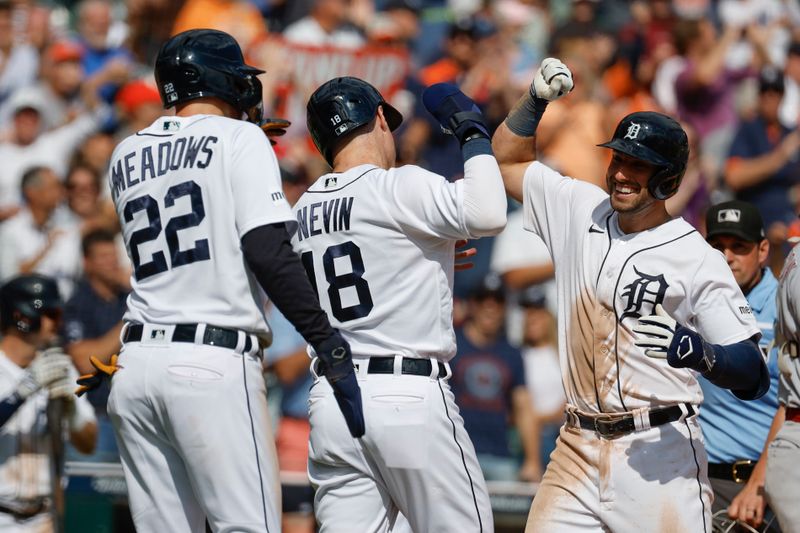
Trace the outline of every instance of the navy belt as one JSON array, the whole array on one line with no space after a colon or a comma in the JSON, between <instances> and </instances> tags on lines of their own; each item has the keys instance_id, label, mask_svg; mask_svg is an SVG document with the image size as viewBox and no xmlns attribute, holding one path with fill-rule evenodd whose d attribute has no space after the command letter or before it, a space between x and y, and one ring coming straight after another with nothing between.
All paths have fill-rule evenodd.
<instances>
[{"instance_id":1,"label":"navy belt","mask_svg":"<svg viewBox=\"0 0 800 533\"><path fill-rule=\"evenodd\" d=\"M206 326L202 339L202 344L211 345L235 350L239 341L239 331L230 329L213 326ZM195 335L199 324L179 324L174 327L171 339L163 339L169 342L178 342L195 343ZM144 328L143 324L130 324L126 329L122 340L124 343L133 342L140 342L142 339ZM243 349L245 353L249 352L253 346L250 334L245 333L245 341Z\"/></svg>"},{"instance_id":2,"label":"navy belt","mask_svg":"<svg viewBox=\"0 0 800 533\"><path fill-rule=\"evenodd\" d=\"M430 376L432 369L432 363L430 359L413 358L403 357L401 364L401 373L405 375ZM370 357L366 373L375 374L393 374L395 357ZM438 378L445 378L447 375L447 368L442 362L438 361ZM325 366L320 359L320 364L317 372L319 376L324 376L326 372ZM358 365L358 358L353 362Z\"/></svg>"},{"instance_id":3,"label":"navy belt","mask_svg":"<svg viewBox=\"0 0 800 533\"><path fill-rule=\"evenodd\" d=\"M604 437L616 437L636 431L633 414L622 414L618 415L612 414L592 416L587 416L577 413L573 413L577 419L581 428L594 431ZM648 411L650 427L655 427L679 420L685 414L680 405L675 405L670 407L655 409ZM685 403L686 417L693 416L697 412L691 404Z\"/></svg>"}]
</instances>

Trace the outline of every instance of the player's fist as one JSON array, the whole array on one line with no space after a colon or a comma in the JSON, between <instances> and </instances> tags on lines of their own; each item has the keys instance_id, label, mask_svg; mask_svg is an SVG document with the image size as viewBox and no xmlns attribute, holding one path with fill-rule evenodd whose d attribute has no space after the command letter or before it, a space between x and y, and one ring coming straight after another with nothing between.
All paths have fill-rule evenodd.
<instances>
[{"instance_id":1,"label":"player's fist","mask_svg":"<svg viewBox=\"0 0 800 533\"><path fill-rule=\"evenodd\" d=\"M443 131L448 134L453 134L463 144L466 138L476 133L489 138L488 129L478 106L455 85L447 83L439 83L426 88L422 95L425 108L438 120Z\"/></svg>"},{"instance_id":2,"label":"player's fist","mask_svg":"<svg viewBox=\"0 0 800 533\"><path fill-rule=\"evenodd\" d=\"M53 384L61 382L69 378L69 370L72 364L71 359L59 348L52 348L36 356L27 368L23 379L17 389L17 393L24 399L40 389L45 388L50 388Z\"/></svg>"},{"instance_id":3,"label":"player's fist","mask_svg":"<svg viewBox=\"0 0 800 533\"><path fill-rule=\"evenodd\" d=\"M355 438L361 438L365 432L365 426L361 393L354 370L350 348L346 340L337 332L314 348L316 353L325 369L325 376L333 389L336 401L344 417L351 435Z\"/></svg>"},{"instance_id":4,"label":"player's fist","mask_svg":"<svg viewBox=\"0 0 800 533\"><path fill-rule=\"evenodd\" d=\"M644 349L645 355L655 358L667 359L669 365L676 368L691 368L701 372L708 372L713 365L713 350L706 350L706 343L699 334L679 324L666 312L661 304L656 304L654 315L641 317L637 326L632 329L638 335L634 344Z\"/></svg>"},{"instance_id":5,"label":"player's fist","mask_svg":"<svg viewBox=\"0 0 800 533\"><path fill-rule=\"evenodd\" d=\"M542 61L540 68L537 70L530 88L531 95L535 98L540 98L549 101L554 101L568 93L573 89L574 85L572 73L566 65L556 58L547 58Z\"/></svg>"}]
</instances>

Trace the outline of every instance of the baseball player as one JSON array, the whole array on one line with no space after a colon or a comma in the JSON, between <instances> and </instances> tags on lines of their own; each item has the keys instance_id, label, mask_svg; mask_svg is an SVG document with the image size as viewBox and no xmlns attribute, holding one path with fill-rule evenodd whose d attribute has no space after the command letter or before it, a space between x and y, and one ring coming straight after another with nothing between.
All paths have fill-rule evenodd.
<instances>
[{"instance_id":1,"label":"baseball player","mask_svg":"<svg viewBox=\"0 0 800 533\"><path fill-rule=\"evenodd\" d=\"M54 402L62 402L70 439L78 452L91 453L94 448L97 430L93 408L85 398L75 398L72 392L77 373L69 357L58 348L50 348L56 341L62 305L56 280L38 275L23 275L12 279L0 287L0 420L0 532L17 533L62 530L54 521L55 509L51 465L54 443L51 437L51 425L55 424L54 433L59 434L61 421L48 419L48 407Z\"/></svg>"},{"instance_id":2,"label":"baseball player","mask_svg":"<svg viewBox=\"0 0 800 533\"><path fill-rule=\"evenodd\" d=\"M292 241L331 320L352 346L355 368L363 393L366 435L353 440L339 418L334 418L335 379L324 365L311 362L316 379L310 393L309 477L316 489L315 512L323 533L366 533L391 531L399 510L415 533L492 532L492 513L484 479L447 380L451 374L448 362L456 350L452 318L452 299L454 248L457 240L499 234L506 222L506 198L484 121L473 102L453 85L439 84L427 89L423 98L426 108L460 140L464 163L464 178L454 183L414 165L395 167L395 146L392 134L403 118L370 84L350 76L329 80L313 93L307 105L307 126L317 147L333 170L317 179L294 207L299 227Z\"/></svg>"},{"instance_id":3,"label":"baseball player","mask_svg":"<svg viewBox=\"0 0 800 533\"><path fill-rule=\"evenodd\" d=\"M787 533L800 532L800 483L800 420L800 320L800 272L798 268L799 247L795 245L788 256L781 272L777 296L776 343L779 349L778 364L781 373L778 394L779 406L767 439L768 446L765 491L770 506L775 513L782 530Z\"/></svg>"},{"instance_id":4,"label":"baseball player","mask_svg":"<svg viewBox=\"0 0 800 533\"><path fill-rule=\"evenodd\" d=\"M259 285L337 376L337 399L353 436L364 434L360 395L347 343L332 329L290 244L293 215L282 191L275 153L257 123L261 121L261 85L256 76L263 72L245 64L240 48L229 34L212 30L191 30L172 37L162 46L156 61L155 74L164 106L175 107L176 115L160 117L151 126L121 141L112 155L109 176L112 195L133 269L118 368L98 362L98 374L83 379L84 390L100 383L104 374L113 374L107 410L114 425L126 478L133 520L138 532L202 532L206 518L213 531L278 532L281 524L274 444L268 419L260 349L271 341Z\"/></svg>"},{"instance_id":5,"label":"baseball player","mask_svg":"<svg viewBox=\"0 0 800 533\"><path fill-rule=\"evenodd\" d=\"M697 372L745 400L762 396L769 386L769 374L755 341L760 335L756 322L722 255L714 249L683 219L669 217L664 201L677 191L688 159L687 135L673 119L654 112L633 113L622 119L609 142L602 145L614 151L605 177L609 193L593 185L563 176L536 160L535 130L547 104L569 92L574 84L569 69L557 59L545 58L529 89L494 135L493 144L509 195L523 203L525 228L541 236L554 259L558 296L558 323L561 372L567 398L567 419L536 495L528 521L528 531L558 532L591 531L710 531L711 492L706 473L706 457L697 415L702 398Z\"/></svg>"}]
</instances>

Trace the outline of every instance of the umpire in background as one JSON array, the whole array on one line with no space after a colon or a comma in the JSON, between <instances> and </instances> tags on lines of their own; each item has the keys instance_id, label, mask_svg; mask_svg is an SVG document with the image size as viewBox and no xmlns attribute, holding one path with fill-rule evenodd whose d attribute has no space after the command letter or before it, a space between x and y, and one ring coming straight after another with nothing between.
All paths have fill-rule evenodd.
<instances>
[{"instance_id":1,"label":"umpire in background","mask_svg":"<svg viewBox=\"0 0 800 533\"><path fill-rule=\"evenodd\" d=\"M779 375L776 350L770 350L767 363L770 376L770 390L758 400L744 401L734 396L729 390L716 387L701 375L699 380L705 396L700 412L701 427L705 438L709 464L708 473L714 494L712 510L715 514L726 509L728 516L757 527L770 520L772 514L766 507L764 488L766 469L766 454L762 453L772 420L778 406L777 396ZM737 283L744 294L762 332L759 345L765 354L774 336L773 323L776 317L776 305L775 300L778 284L770 269L766 267L770 249L758 209L752 204L741 201L730 201L711 206L706 215L707 241L724 255ZM778 531L777 523L763 531Z\"/></svg>"}]
</instances>

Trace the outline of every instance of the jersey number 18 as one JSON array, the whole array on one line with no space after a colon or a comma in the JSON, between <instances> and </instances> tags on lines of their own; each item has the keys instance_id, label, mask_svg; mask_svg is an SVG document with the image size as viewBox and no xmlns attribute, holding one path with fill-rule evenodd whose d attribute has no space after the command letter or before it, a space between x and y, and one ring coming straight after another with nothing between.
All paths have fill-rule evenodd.
<instances>
[{"instance_id":1,"label":"jersey number 18","mask_svg":"<svg viewBox=\"0 0 800 533\"><path fill-rule=\"evenodd\" d=\"M373 302L370 292L368 282L363 277L365 271L360 248L350 240L343 243L328 247L322 257L322 261L326 280L328 284L327 292L331 306L331 312L338 321L343 322L365 317L369 314L373 307ZM319 290L317 286L312 251L301 254L301 259L314 289L319 295ZM359 302L349 307L342 307L341 291L354 286ZM349 258L352 267L351 272L336 275L334 260L345 256Z\"/></svg>"}]
</instances>

